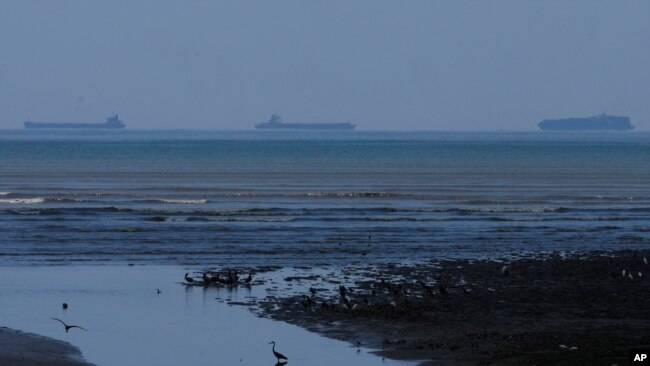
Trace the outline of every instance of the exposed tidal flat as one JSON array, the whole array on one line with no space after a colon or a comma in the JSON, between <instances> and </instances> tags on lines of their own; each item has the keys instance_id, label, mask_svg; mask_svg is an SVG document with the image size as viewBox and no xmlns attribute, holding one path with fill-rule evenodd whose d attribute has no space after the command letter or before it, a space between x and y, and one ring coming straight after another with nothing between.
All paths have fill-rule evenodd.
<instances>
[{"instance_id":1,"label":"exposed tidal flat","mask_svg":"<svg viewBox=\"0 0 650 366\"><path fill-rule=\"evenodd\" d=\"M52 133L22 131L0 133L0 323L4 326L61 340L79 348L86 361L99 365L155 365L276 364L268 342L273 340L293 365L356 365L437 363L550 364L592 364L597 360L620 364L629 347L648 345L647 276L643 260L650 248L650 134L434 133L288 133L139 131ZM237 268L241 276L253 273L251 286L202 286L201 273L224 276ZM51 316L85 327L68 333ZM186 271L197 280L189 287L182 277Z\"/></svg>"},{"instance_id":2,"label":"exposed tidal flat","mask_svg":"<svg viewBox=\"0 0 650 366\"><path fill-rule=\"evenodd\" d=\"M523 364L626 364L628 349L650 346L650 304L647 260L650 250L640 251L549 253L527 256L473 260L424 258L410 262L355 263L348 265L227 267L207 264L202 266L132 265L0 266L0 314L4 325L71 343L80 349L86 361L97 365L154 365L276 364L268 344L273 339L292 364L306 365L353 364L357 365L480 364L514 365ZM82 365L81 358L71 346L32 336L22 343L21 357L38 362L15 364L36 365ZM0 350L0 360L16 356L16 348L5 343ZM44 363L37 352L45 346L56 351ZM67 333L54 317L88 330L72 329ZM236 270L241 276L236 285L223 282ZM204 283L203 274L224 280ZM188 282L182 277L186 271L194 281ZM245 284L244 273L254 278Z\"/></svg>"}]
</instances>

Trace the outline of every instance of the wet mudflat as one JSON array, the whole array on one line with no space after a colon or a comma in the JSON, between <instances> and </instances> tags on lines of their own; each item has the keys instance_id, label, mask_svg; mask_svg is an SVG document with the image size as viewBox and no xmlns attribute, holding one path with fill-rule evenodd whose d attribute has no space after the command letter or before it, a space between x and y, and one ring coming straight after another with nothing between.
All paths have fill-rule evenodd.
<instances>
[{"instance_id":1,"label":"wet mudflat","mask_svg":"<svg viewBox=\"0 0 650 366\"><path fill-rule=\"evenodd\" d=\"M626 364L629 349L648 347L650 343L650 267L646 263L650 253L639 251L554 253L541 254L535 257L498 260L425 260L415 264L386 264L349 266L343 268L303 267L284 272L267 283L267 297L255 300L261 315L298 325L321 334L379 350L383 356L400 359L428 359L433 364L562 364L567 365Z\"/></svg>"}]
</instances>

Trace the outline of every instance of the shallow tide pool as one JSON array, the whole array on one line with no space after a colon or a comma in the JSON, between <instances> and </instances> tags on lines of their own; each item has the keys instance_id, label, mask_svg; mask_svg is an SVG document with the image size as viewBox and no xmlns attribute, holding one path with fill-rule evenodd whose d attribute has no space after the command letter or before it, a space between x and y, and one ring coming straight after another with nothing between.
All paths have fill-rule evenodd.
<instances>
[{"instance_id":1,"label":"shallow tide pool","mask_svg":"<svg viewBox=\"0 0 650 366\"><path fill-rule=\"evenodd\" d=\"M180 284L184 273L193 269L177 266L124 266L8 266L0 267L0 325L66 341L80 348L87 361L100 365L276 365L276 360L268 343L273 340L277 342L277 350L289 357L289 365L413 365L414 363L384 359L363 348L359 350L348 343L325 338L296 326L259 317L244 306L229 306L222 301L247 302L251 296L260 297L267 296L263 286L254 286L250 289L240 288L236 290L192 288ZM63 326L50 317L57 317L69 323L82 326L88 330L71 329L69 333L65 333ZM62 309L62 302L70 304L67 310ZM158 287L162 294L155 293Z\"/></svg>"}]
</instances>

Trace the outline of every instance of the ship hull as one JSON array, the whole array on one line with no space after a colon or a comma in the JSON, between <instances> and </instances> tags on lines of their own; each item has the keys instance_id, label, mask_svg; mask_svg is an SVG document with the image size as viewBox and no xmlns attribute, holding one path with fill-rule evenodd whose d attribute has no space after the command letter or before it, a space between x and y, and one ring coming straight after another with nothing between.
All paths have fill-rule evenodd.
<instances>
[{"instance_id":1,"label":"ship hull","mask_svg":"<svg viewBox=\"0 0 650 366\"><path fill-rule=\"evenodd\" d=\"M355 125L348 123L270 123L262 123L255 125L255 128L258 129L277 130L276 129L284 130L288 129L289 130L353 130L355 127Z\"/></svg>"},{"instance_id":2,"label":"ship hull","mask_svg":"<svg viewBox=\"0 0 650 366\"><path fill-rule=\"evenodd\" d=\"M573 118L549 120L544 120L538 124L541 130L550 131L626 131L634 129L634 127L630 122L630 117L602 116L595 116L597 117L581 118Z\"/></svg>"},{"instance_id":3,"label":"ship hull","mask_svg":"<svg viewBox=\"0 0 650 366\"><path fill-rule=\"evenodd\" d=\"M24 122L25 128L30 129L124 129L125 126L121 125L113 125L102 123L69 123L29 122Z\"/></svg>"}]
</instances>

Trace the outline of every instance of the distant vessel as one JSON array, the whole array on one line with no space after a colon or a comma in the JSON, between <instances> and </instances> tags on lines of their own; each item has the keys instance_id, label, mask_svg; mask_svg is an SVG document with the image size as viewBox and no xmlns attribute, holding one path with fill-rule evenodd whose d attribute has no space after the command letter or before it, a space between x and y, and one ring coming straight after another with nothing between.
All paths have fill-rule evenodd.
<instances>
[{"instance_id":1,"label":"distant vessel","mask_svg":"<svg viewBox=\"0 0 650 366\"><path fill-rule=\"evenodd\" d=\"M551 120L544 120L537 125L543 130L556 131L623 131L635 129L634 127L630 122L630 118L623 116L609 116L605 114L584 118L571 118Z\"/></svg>"},{"instance_id":2,"label":"distant vessel","mask_svg":"<svg viewBox=\"0 0 650 366\"><path fill-rule=\"evenodd\" d=\"M353 130L356 126L348 122L342 123L283 123L281 117L274 113L268 121L254 125L256 129L288 129L311 130Z\"/></svg>"},{"instance_id":3,"label":"distant vessel","mask_svg":"<svg viewBox=\"0 0 650 366\"><path fill-rule=\"evenodd\" d=\"M106 118L106 122L102 123L81 123L59 122L41 122L25 121L24 124L25 128L32 129L32 128L47 129L121 129L126 128L124 124L118 117L116 113L115 115Z\"/></svg>"}]
</instances>

